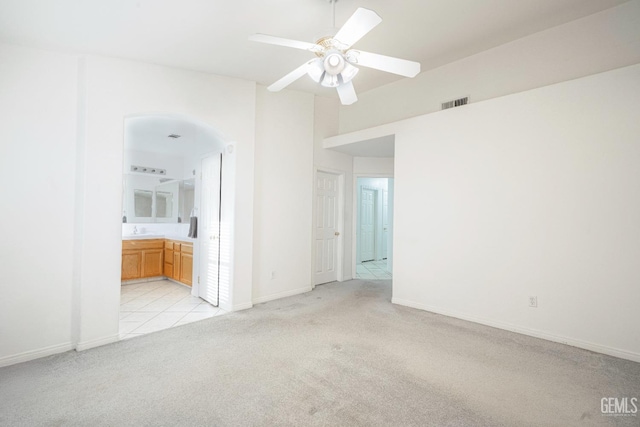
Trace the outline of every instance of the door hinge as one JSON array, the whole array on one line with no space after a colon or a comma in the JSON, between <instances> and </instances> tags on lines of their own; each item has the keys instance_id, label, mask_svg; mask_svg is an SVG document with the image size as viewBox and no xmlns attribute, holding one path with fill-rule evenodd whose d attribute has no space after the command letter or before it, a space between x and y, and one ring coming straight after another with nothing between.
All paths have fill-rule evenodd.
<instances>
[{"instance_id":1,"label":"door hinge","mask_svg":"<svg viewBox=\"0 0 640 427\"><path fill-rule=\"evenodd\" d=\"M200 276L198 276L197 281L198 284L200 284Z\"/></svg>"}]
</instances>

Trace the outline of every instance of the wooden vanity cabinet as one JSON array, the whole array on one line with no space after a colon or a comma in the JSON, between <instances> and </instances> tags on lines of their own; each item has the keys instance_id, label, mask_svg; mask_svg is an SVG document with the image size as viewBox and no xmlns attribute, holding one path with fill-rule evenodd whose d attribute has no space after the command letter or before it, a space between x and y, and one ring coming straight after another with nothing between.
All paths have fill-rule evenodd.
<instances>
[{"instance_id":1,"label":"wooden vanity cabinet","mask_svg":"<svg viewBox=\"0 0 640 427\"><path fill-rule=\"evenodd\" d=\"M122 262L121 281L164 276L192 287L193 261L193 243L162 239L150 239L148 240L123 240L122 245Z\"/></svg>"},{"instance_id":2,"label":"wooden vanity cabinet","mask_svg":"<svg viewBox=\"0 0 640 427\"><path fill-rule=\"evenodd\" d=\"M193 268L193 245L190 243L183 243L181 248L180 257L180 276L179 281L189 286L193 285L192 284Z\"/></svg>"},{"instance_id":3,"label":"wooden vanity cabinet","mask_svg":"<svg viewBox=\"0 0 640 427\"><path fill-rule=\"evenodd\" d=\"M182 242L169 240L165 240L164 247L164 276L165 276L188 286L192 286L193 258L193 244L189 242Z\"/></svg>"},{"instance_id":4,"label":"wooden vanity cabinet","mask_svg":"<svg viewBox=\"0 0 640 427\"><path fill-rule=\"evenodd\" d=\"M126 240L122 242L122 255L121 280L130 280L142 278L159 277L163 275L163 252L164 240L160 239L152 239L148 240Z\"/></svg>"}]
</instances>

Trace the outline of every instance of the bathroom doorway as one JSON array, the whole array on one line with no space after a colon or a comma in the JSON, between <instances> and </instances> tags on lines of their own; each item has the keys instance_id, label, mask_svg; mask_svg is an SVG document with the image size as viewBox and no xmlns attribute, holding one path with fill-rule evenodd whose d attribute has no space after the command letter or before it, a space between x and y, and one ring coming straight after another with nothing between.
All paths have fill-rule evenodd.
<instances>
[{"instance_id":1,"label":"bathroom doorway","mask_svg":"<svg viewBox=\"0 0 640 427\"><path fill-rule=\"evenodd\" d=\"M122 215L122 259L120 321L120 340L227 313L220 306L220 259L231 255L223 250L230 247L229 236L220 236L222 206L223 166L228 148L212 128L187 117L155 114L131 116L125 119L123 168ZM227 279L222 286L230 286Z\"/></svg>"},{"instance_id":2,"label":"bathroom doorway","mask_svg":"<svg viewBox=\"0 0 640 427\"><path fill-rule=\"evenodd\" d=\"M387 280L392 278L393 256L393 178L383 177L357 177L355 189L356 200L355 207L355 272L355 278L366 280Z\"/></svg>"}]
</instances>

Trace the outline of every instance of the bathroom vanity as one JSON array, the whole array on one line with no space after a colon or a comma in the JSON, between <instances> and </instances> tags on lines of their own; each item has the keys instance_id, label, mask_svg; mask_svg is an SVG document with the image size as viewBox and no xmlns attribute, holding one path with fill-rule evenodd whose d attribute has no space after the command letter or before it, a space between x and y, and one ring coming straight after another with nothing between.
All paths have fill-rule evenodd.
<instances>
[{"instance_id":1,"label":"bathroom vanity","mask_svg":"<svg viewBox=\"0 0 640 427\"><path fill-rule=\"evenodd\" d=\"M158 277L164 277L181 283L188 286L192 286L193 264L193 242L174 239L152 237L148 238L122 239L122 258L121 281Z\"/></svg>"}]
</instances>

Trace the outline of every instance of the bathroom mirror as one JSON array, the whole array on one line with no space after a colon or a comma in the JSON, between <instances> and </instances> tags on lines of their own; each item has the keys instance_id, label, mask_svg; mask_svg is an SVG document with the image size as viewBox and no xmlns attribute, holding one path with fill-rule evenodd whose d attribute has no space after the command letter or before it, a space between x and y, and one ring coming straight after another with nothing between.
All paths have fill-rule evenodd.
<instances>
[{"instance_id":1,"label":"bathroom mirror","mask_svg":"<svg viewBox=\"0 0 640 427\"><path fill-rule=\"evenodd\" d=\"M148 190L134 189L134 208L135 216L139 218L151 218L152 216L153 192Z\"/></svg>"},{"instance_id":2,"label":"bathroom mirror","mask_svg":"<svg viewBox=\"0 0 640 427\"><path fill-rule=\"evenodd\" d=\"M124 174L123 199L123 215L128 223L176 223L187 222L194 205L194 179L184 180L179 180L151 175L133 174Z\"/></svg>"}]
</instances>

